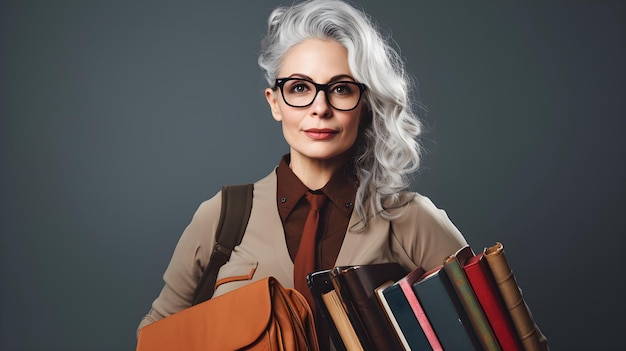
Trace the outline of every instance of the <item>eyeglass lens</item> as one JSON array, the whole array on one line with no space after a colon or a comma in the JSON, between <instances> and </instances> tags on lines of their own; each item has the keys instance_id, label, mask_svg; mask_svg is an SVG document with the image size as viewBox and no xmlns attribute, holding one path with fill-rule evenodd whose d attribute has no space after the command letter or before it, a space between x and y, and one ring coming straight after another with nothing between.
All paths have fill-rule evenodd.
<instances>
[{"instance_id":1,"label":"eyeglass lens","mask_svg":"<svg viewBox=\"0 0 626 351\"><path fill-rule=\"evenodd\" d=\"M282 88L282 93L286 103L294 107L304 107L310 105L318 94L318 90L323 90L330 105L337 110L352 110L358 105L361 95L361 88L356 82L343 81L332 83L328 85L321 85L319 89L311 82L307 80L295 79L289 79L284 81Z\"/></svg>"}]
</instances>

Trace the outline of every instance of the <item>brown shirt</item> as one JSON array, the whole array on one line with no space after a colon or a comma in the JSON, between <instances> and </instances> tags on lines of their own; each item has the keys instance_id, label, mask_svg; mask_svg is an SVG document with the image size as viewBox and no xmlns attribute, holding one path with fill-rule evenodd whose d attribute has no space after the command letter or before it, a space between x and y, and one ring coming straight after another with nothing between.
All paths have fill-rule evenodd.
<instances>
[{"instance_id":1,"label":"brown shirt","mask_svg":"<svg viewBox=\"0 0 626 351\"><path fill-rule=\"evenodd\" d=\"M316 269L330 269L334 266L346 233L354 205L354 201L357 189L357 182L350 166L345 166L337 171L323 188L317 191L325 194L329 200L321 213L320 226L316 248ZM304 196L307 192L311 192L289 168L290 156L285 154L276 170L277 182L277 202L279 214L282 222L289 254L293 262L297 252L307 214L309 210L309 205Z\"/></svg>"}]
</instances>

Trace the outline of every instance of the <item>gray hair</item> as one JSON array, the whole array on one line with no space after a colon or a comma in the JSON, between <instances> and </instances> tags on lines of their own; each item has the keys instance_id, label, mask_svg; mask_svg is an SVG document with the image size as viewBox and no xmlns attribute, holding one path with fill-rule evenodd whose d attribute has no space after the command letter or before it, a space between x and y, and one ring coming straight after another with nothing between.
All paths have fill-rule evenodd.
<instances>
[{"instance_id":1,"label":"gray hair","mask_svg":"<svg viewBox=\"0 0 626 351\"><path fill-rule=\"evenodd\" d=\"M290 48L308 39L332 39L343 45L348 51L348 62L355 79L368 87L364 97L369 123L362 125L355 147L354 167L359 182L354 209L366 221L362 224L367 227L367 218L377 212L386 218L393 218L388 209L403 205L407 200L410 181L409 176L419 168L421 147L417 140L421 132L421 124L413 111L410 97L411 81L405 71L404 63L399 55L383 38L373 20L362 11L342 1L336 0L315 0L301 2L289 7L278 7L270 15L268 21L268 32L263 40L258 62L269 85L273 85L283 57Z\"/></svg>"}]
</instances>

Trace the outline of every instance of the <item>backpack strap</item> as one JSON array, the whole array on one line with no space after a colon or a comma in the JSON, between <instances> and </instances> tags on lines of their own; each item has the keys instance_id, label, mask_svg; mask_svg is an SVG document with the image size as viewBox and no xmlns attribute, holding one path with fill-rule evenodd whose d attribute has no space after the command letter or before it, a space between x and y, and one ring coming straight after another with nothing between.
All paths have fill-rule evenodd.
<instances>
[{"instance_id":1,"label":"backpack strap","mask_svg":"<svg viewBox=\"0 0 626 351\"><path fill-rule=\"evenodd\" d=\"M192 299L192 306L210 299L214 292L217 275L221 267L228 261L235 246L240 244L248 223L252 207L253 189L253 184L247 184L243 185L231 185L222 187L222 200L220 216L216 232L216 241L208 263L202 277L197 286Z\"/></svg>"}]
</instances>

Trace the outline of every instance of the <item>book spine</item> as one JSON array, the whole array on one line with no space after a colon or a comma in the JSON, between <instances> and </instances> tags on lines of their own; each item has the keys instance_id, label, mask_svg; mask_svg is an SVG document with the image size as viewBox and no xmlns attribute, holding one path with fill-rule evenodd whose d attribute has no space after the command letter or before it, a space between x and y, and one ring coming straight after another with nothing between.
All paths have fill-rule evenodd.
<instances>
[{"instance_id":1,"label":"book spine","mask_svg":"<svg viewBox=\"0 0 626 351\"><path fill-rule=\"evenodd\" d=\"M404 350L410 351L411 348L407 339L401 327L397 317L392 308L394 301L390 301L390 295L386 293L394 289L393 281L389 281L376 289L376 294L381 305L382 306L389 323L392 325L397 337L398 337Z\"/></svg>"},{"instance_id":2,"label":"book spine","mask_svg":"<svg viewBox=\"0 0 626 351\"><path fill-rule=\"evenodd\" d=\"M471 350L481 350L480 344L471 325L470 321L459 300L447 276L445 269L441 268L437 273L423 279L412 285L417 297L421 304L443 347L447 351L451 351L460 350L464 351Z\"/></svg>"},{"instance_id":3,"label":"book spine","mask_svg":"<svg viewBox=\"0 0 626 351\"><path fill-rule=\"evenodd\" d=\"M399 283L402 290L426 337L430 345L434 351L444 351L438 338L415 293L413 289L412 284L408 281L403 279Z\"/></svg>"},{"instance_id":4,"label":"book spine","mask_svg":"<svg viewBox=\"0 0 626 351\"><path fill-rule=\"evenodd\" d=\"M397 283L382 291L383 296L387 303L389 309L395 318L398 327L406 343L406 350L415 350L424 351L433 350L409 303L399 283Z\"/></svg>"},{"instance_id":5,"label":"book spine","mask_svg":"<svg viewBox=\"0 0 626 351\"><path fill-rule=\"evenodd\" d=\"M479 340L484 349L488 351L501 351L500 347L497 341L480 305L477 300L464 272L456 256L454 255L445 260L443 266L462 305L467 314Z\"/></svg>"},{"instance_id":6,"label":"book spine","mask_svg":"<svg viewBox=\"0 0 626 351\"><path fill-rule=\"evenodd\" d=\"M483 308L485 315L491 326L495 336L503 350L510 351L522 351L520 342L507 309L486 261L483 254L481 253L464 266L465 273L478 301Z\"/></svg>"},{"instance_id":7,"label":"book spine","mask_svg":"<svg viewBox=\"0 0 626 351\"><path fill-rule=\"evenodd\" d=\"M491 270L501 293L519 337L525 351L539 351L543 350L538 329L523 298L521 290L510 267L501 242L485 250L484 255Z\"/></svg>"}]
</instances>

